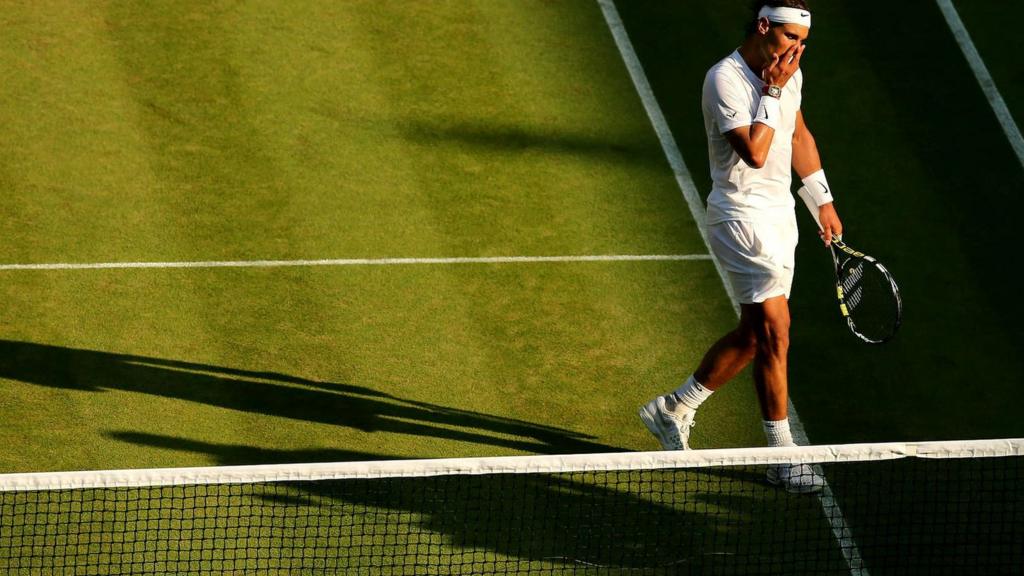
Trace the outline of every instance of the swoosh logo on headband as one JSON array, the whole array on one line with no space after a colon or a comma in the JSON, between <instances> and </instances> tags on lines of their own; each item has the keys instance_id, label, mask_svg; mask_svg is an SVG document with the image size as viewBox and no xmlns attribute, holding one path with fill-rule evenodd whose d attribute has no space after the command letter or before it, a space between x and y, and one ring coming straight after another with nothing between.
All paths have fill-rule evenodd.
<instances>
[{"instance_id":1,"label":"swoosh logo on headband","mask_svg":"<svg viewBox=\"0 0 1024 576\"><path fill-rule=\"evenodd\" d=\"M801 11L800 16L804 18L809 17L809 14Z\"/></svg>"}]
</instances>

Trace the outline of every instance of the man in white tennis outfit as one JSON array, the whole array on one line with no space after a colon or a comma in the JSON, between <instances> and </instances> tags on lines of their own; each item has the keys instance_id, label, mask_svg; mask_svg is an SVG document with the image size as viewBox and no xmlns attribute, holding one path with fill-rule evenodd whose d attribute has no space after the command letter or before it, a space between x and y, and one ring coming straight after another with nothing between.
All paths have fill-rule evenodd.
<instances>
[{"instance_id":1,"label":"man in white tennis outfit","mask_svg":"<svg viewBox=\"0 0 1024 576\"><path fill-rule=\"evenodd\" d=\"M740 325L710 347L696 371L676 391L656 398L640 408L640 417L665 450L688 449L688 437L698 407L753 360L753 374L769 446L794 446L788 420L787 361L790 319L788 301L793 278L797 230L790 171L796 171L817 205L825 243L843 232L814 140L804 121L800 109L803 77L799 67L812 19L804 0L768 0L759 3L756 16L741 47L709 69L705 79L702 102L713 185L707 205L707 235L713 253L724 268L733 291L741 305ZM806 465L787 465L768 468L768 481L792 492L816 492L825 481Z\"/></svg>"}]
</instances>

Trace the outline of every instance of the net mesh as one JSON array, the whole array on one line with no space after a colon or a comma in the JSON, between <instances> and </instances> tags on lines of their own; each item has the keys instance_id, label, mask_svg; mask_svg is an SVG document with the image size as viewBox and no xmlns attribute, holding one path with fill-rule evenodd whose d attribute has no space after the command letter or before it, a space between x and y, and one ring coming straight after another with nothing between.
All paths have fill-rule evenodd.
<instances>
[{"instance_id":1,"label":"net mesh","mask_svg":"<svg viewBox=\"0 0 1024 576\"><path fill-rule=\"evenodd\" d=\"M1000 450L950 452L958 457L906 458L872 449L851 455L834 446L798 455L768 450L578 456L560 460L550 457L449 461L423 469L422 462L363 464L354 473L348 465L161 472L157 474L32 475L0 477L0 573L13 575L234 574L984 574L1014 573L1024 565L1024 477L1022 441L1002 441ZM828 481L823 490L813 495L790 493L766 482L766 468L790 461L810 462Z\"/></svg>"}]
</instances>

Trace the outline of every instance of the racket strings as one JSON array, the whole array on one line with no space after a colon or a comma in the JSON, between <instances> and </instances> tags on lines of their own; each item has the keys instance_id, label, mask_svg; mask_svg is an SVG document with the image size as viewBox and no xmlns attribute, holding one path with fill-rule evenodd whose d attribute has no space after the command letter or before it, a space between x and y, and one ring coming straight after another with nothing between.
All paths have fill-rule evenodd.
<instances>
[{"instance_id":1,"label":"racket strings","mask_svg":"<svg viewBox=\"0 0 1024 576\"><path fill-rule=\"evenodd\" d=\"M900 309L898 297L895 293L895 288L889 276L877 264L859 259L845 262L840 280L851 326L861 337L875 342L884 341L893 335L900 322Z\"/></svg>"}]
</instances>

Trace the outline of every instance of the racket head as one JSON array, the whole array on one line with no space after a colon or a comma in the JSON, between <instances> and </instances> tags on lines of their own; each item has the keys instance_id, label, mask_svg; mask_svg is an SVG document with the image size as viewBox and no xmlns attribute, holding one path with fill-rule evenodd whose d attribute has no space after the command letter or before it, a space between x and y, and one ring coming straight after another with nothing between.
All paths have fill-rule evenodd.
<instances>
[{"instance_id":1,"label":"racket head","mask_svg":"<svg viewBox=\"0 0 1024 576\"><path fill-rule=\"evenodd\" d=\"M902 301L898 286L886 267L873 258L851 248L840 240L833 240L831 245L836 274L836 291L841 313L852 333L866 343L881 344L890 340L896 333L902 322Z\"/></svg>"}]
</instances>

